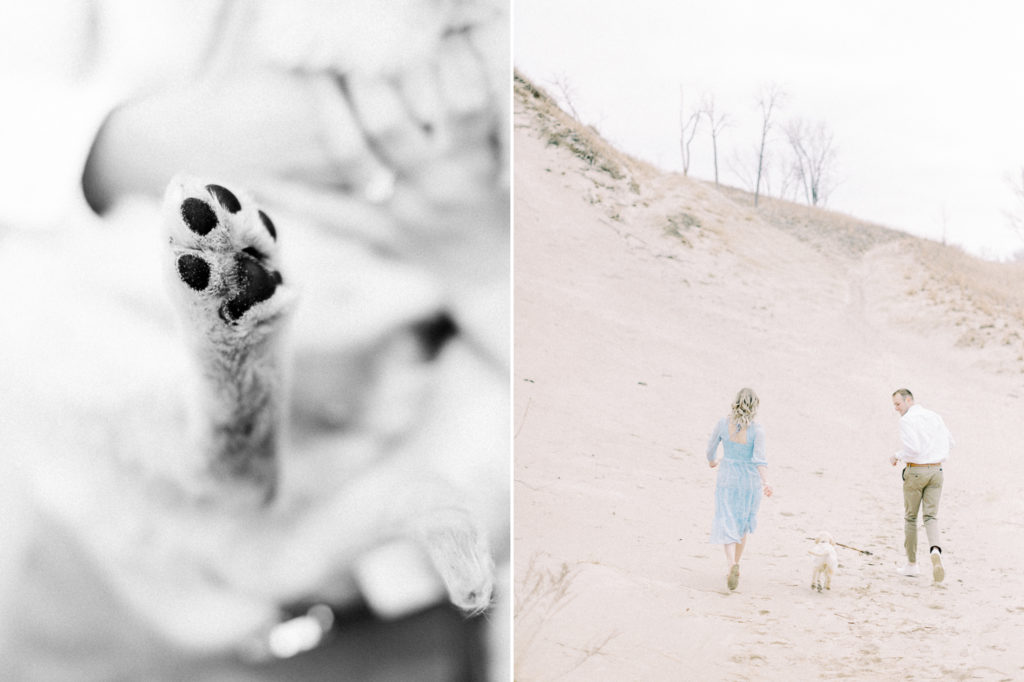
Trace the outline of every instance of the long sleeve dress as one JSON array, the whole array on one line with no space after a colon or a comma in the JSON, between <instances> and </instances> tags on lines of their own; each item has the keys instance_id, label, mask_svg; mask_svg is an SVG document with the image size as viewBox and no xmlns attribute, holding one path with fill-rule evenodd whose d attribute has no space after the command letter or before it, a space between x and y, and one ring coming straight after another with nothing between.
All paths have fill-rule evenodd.
<instances>
[{"instance_id":1,"label":"long sleeve dress","mask_svg":"<svg viewBox=\"0 0 1024 682\"><path fill-rule=\"evenodd\" d=\"M758 512L762 495L761 482L757 467L767 465L765 450L765 436L763 428L756 422L748 426L745 443L730 441L729 418L722 418L717 424L708 443L707 458L709 462L714 460L720 441L724 451L724 459L719 463L715 497L715 510L710 539L711 544L728 544L741 542L744 536L756 529Z\"/></svg>"}]
</instances>

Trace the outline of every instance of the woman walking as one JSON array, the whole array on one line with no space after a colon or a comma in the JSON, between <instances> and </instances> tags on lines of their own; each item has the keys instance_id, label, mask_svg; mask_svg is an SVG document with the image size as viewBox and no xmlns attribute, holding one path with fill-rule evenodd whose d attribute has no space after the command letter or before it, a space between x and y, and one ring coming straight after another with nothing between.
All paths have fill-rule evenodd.
<instances>
[{"instance_id":1,"label":"woman walking","mask_svg":"<svg viewBox=\"0 0 1024 682\"><path fill-rule=\"evenodd\" d=\"M739 562L743 552L748 534L756 529L758 512L762 494L769 498L773 491L766 478L765 435L761 425L753 421L759 406L759 399L752 389L742 388L731 405L731 414L718 422L708 443L707 456L710 467L722 465L718 472L715 499L715 514L712 526L710 543L723 545L729 568L727 583L729 590L735 590L739 579ZM723 458L716 458L719 441L723 446Z\"/></svg>"}]
</instances>

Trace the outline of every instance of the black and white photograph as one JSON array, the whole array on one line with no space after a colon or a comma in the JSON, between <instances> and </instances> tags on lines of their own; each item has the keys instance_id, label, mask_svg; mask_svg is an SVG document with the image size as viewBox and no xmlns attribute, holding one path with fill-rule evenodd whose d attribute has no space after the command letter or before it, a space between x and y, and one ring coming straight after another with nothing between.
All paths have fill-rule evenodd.
<instances>
[{"instance_id":1,"label":"black and white photograph","mask_svg":"<svg viewBox=\"0 0 1024 682\"><path fill-rule=\"evenodd\" d=\"M508 2L487 0L199 1L48 0L5 4L0 13L0 76L6 104L0 118L0 290L7 307L0 340L0 677L6 680L508 680L511 641L510 544L510 19Z\"/></svg>"}]
</instances>

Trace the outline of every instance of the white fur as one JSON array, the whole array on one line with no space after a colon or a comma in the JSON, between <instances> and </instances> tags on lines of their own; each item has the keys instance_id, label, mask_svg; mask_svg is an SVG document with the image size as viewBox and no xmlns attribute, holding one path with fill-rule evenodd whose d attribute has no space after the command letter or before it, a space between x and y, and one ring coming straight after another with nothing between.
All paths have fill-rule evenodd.
<instances>
[{"instance_id":1,"label":"white fur","mask_svg":"<svg viewBox=\"0 0 1024 682\"><path fill-rule=\"evenodd\" d=\"M202 182L180 178L168 191L168 233L157 239L141 228L69 232L70 258L31 260L31 268L0 258L5 275L55 286L45 305L17 300L9 310L32 334L17 330L6 339L6 350L49 359L9 378L15 395L4 398L5 411L20 428L0 435L4 452L13 456L22 503L5 518L23 518L25 523L3 531L0 635L4 673L19 679L69 673L87 677L89 651L59 648L64 640L106 642L101 667L175 648L196 654L232 651L276 621L283 603L317 599L343 604L357 595L361 559L390 544L406 544L427 558L453 603L472 613L487 608L493 586L493 564L488 536L507 525L500 496L507 485L507 379L457 339L432 364L423 363L411 350L404 318L379 321L376 336L363 328L351 334L359 343L294 340L299 355L316 346L322 372L354 379L340 390L349 396L336 424L309 426L287 412L285 369L290 348L281 325L297 299L289 269L272 299L256 305L233 332L212 316L216 302L176 281L172 263L181 249L200 249L209 259L255 242L275 260L274 247L253 221L253 198L231 186L245 208L212 243L200 244L175 221L182 193L199 193ZM255 428L276 430L278 481L272 503L246 485L210 475L210 420L229 418L232 398L221 392L238 373L258 380L237 396L249 406L262 406ZM168 271L174 309L168 309L148 282L159 274L144 257L146 239L153 240ZM256 337L267 343L230 371L210 359ZM370 290L363 301L348 291L312 314L346 316L346 306L381 305ZM131 299L122 317L90 304L108 291ZM58 651L68 653L67 668L37 667ZM168 334L171 310L176 310L185 338ZM281 244L298 238L277 220Z\"/></svg>"},{"instance_id":2,"label":"white fur","mask_svg":"<svg viewBox=\"0 0 1024 682\"><path fill-rule=\"evenodd\" d=\"M834 538L827 532L821 532L817 538L815 545L809 551L814 557L812 565L811 588L821 592L823 588L830 590L832 579L836 572L838 564Z\"/></svg>"}]
</instances>

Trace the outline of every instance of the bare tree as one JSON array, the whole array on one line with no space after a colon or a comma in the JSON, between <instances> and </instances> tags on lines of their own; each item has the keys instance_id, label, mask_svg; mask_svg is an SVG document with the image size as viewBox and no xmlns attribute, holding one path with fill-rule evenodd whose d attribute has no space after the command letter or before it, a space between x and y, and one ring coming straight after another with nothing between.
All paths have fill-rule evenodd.
<instances>
[{"instance_id":1,"label":"bare tree","mask_svg":"<svg viewBox=\"0 0 1024 682\"><path fill-rule=\"evenodd\" d=\"M756 180L754 186L754 205L757 206L760 193L762 177L766 169L766 150L768 137L774 123L773 118L776 109L781 106L785 96L784 92L777 84L772 84L763 88L758 97L758 104L761 114L761 131L759 148L757 158Z\"/></svg>"},{"instance_id":2,"label":"bare tree","mask_svg":"<svg viewBox=\"0 0 1024 682\"><path fill-rule=\"evenodd\" d=\"M779 163L776 162L777 153L770 147L763 150L763 166L761 174L761 195L766 196L771 196L773 192L775 178L774 169Z\"/></svg>"},{"instance_id":3,"label":"bare tree","mask_svg":"<svg viewBox=\"0 0 1024 682\"><path fill-rule=\"evenodd\" d=\"M685 114L684 99L684 90L680 85L680 105L679 112L680 134L680 150L684 177L688 174L691 158L690 146L698 128L701 114L700 109L692 109L689 114Z\"/></svg>"},{"instance_id":4,"label":"bare tree","mask_svg":"<svg viewBox=\"0 0 1024 682\"><path fill-rule=\"evenodd\" d=\"M784 127L786 136L793 154L793 162L797 177L803 189L807 203L813 206L824 205L834 186L834 169L837 153L833 143L833 135L824 120L811 124L801 118L793 118Z\"/></svg>"},{"instance_id":5,"label":"bare tree","mask_svg":"<svg viewBox=\"0 0 1024 682\"><path fill-rule=\"evenodd\" d=\"M716 112L715 99L713 94L709 94L704 97L703 105L701 109L703 114L708 120L710 128L713 150L714 170L714 176L716 187L719 183L718 142L718 137L721 132L728 123L726 114Z\"/></svg>"},{"instance_id":6,"label":"bare tree","mask_svg":"<svg viewBox=\"0 0 1024 682\"><path fill-rule=\"evenodd\" d=\"M798 201L802 186L793 156L786 148L777 148L769 144L762 145L760 140L744 150L733 152L728 161L728 168L740 182L740 186L752 194L756 193L758 197L775 195L784 200Z\"/></svg>"},{"instance_id":7,"label":"bare tree","mask_svg":"<svg viewBox=\"0 0 1024 682\"><path fill-rule=\"evenodd\" d=\"M735 176L739 187L754 195L756 185L758 181L757 164L751 160L756 160L760 152L758 144L754 143L743 149L734 150L725 160L725 167ZM765 166L760 178L762 189L768 184L771 174L768 167L771 154L769 150L765 150Z\"/></svg>"},{"instance_id":8,"label":"bare tree","mask_svg":"<svg viewBox=\"0 0 1024 682\"><path fill-rule=\"evenodd\" d=\"M778 195L781 199L792 201L797 201L799 192L801 187L797 166L791 154L782 155L777 164L778 173L780 180L780 185Z\"/></svg>"},{"instance_id":9,"label":"bare tree","mask_svg":"<svg viewBox=\"0 0 1024 682\"><path fill-rule=\"evenodd\" d=\"M551 82L558 91L569 114L578 121L583 122L575 107L574 100L576 94L576 90L566 73L562 72L554 76Z\"/></svg>"},{"instance_id":10,"label":"bare tree","mask_svg":"<svg viewBox=\"0 0 1024 682\"><path fill-rule=\"evenodd\" d=\"M750 150L746 151L738 150L734 150L726 160L728 169L734 174L739 182L739 186L753 194L756 180L756 173L754 167L749 161L751 155L756 155L758 151L755 145Z\"/></svg>"}]
</instances>

